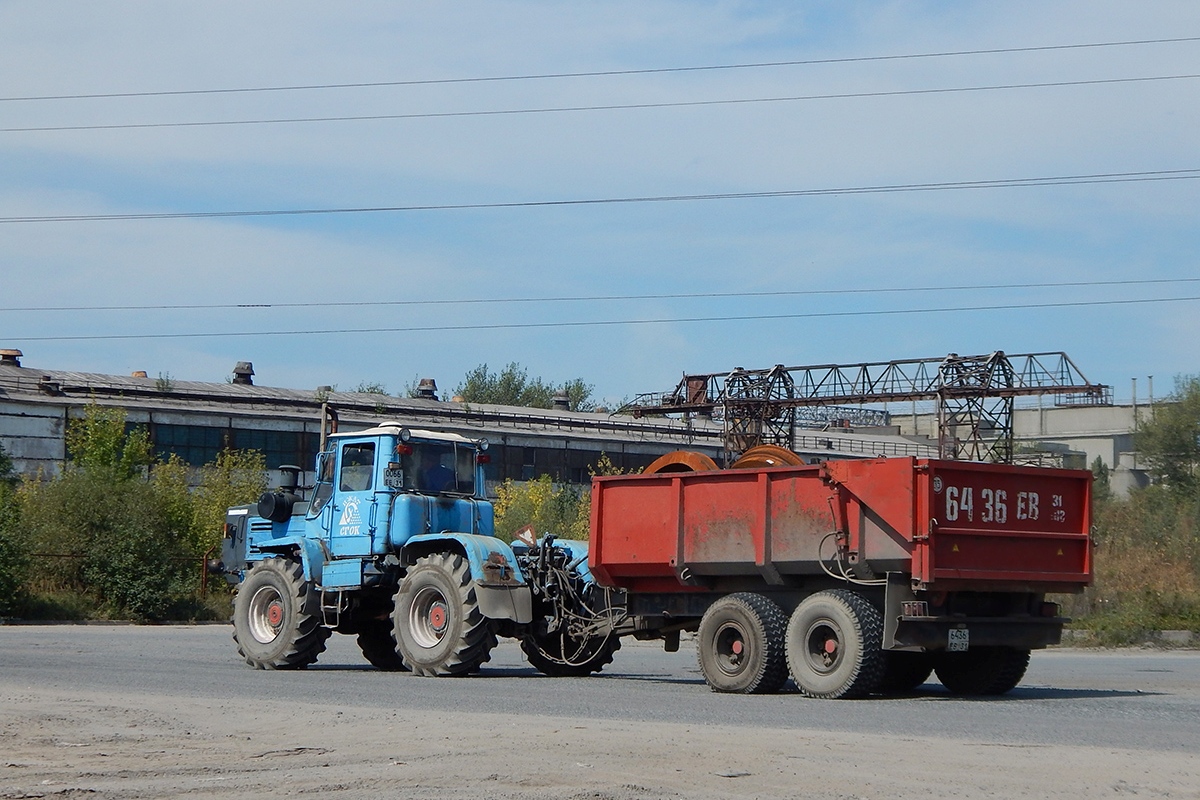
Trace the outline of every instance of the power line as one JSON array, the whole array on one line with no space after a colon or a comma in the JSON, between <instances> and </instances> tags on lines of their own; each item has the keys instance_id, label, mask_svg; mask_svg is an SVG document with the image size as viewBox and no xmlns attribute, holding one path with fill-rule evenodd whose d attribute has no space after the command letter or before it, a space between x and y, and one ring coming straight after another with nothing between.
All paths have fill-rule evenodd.
<instances>
[{"instance_id":1,"label":"power line","mask_svg":"<svg viewBox=\"0 0 1200 800\"><path fill-rule=\"evenodd\" d=\"M292 336L477 331L492 330L603 327L663 324L782 320L890 316L1019 310L1174 303L1200 301L1200 296L1187 297L1157 298L967 306L938 308L869 310L775 314L584 321L580 320L552 322L509 322L505 323L305 330L179 333L155 334L102 334L26 337L8 336L0 338L14 343L27 342L220 338L267 336Z\"/></svg>"},{"instance_id":2,"label":"power line","mask_svg":"<svg viewBox=\"0 0 1200 800\"><path fill-rule=\"evenodd\" d=\"M1200 168L1090 174L1003 179L789 190L578 199L356 207L269 210L244 210L62 215L0 217L0 224L185 219L235 218L433 211L478 210L553 207L780 198L981 189L1101 184L1200 179Z\"/></svg>"},{"instance_id":3,"label":"power line","mask_svg":"<svg viewBox=\"0 0 1200 800\"><path fill-rule=\"evenodd\" d=\"M1024 289L1135 286L1189 283L1200 283L1200 278L1169 278L1117 280L908 287L894 287L728 292L534 297L359 301L296 302L292 303L250 303L92 306L14 307L0 308L0 312L50 312L272 309L401 306L430 306L488 304L520 304L537 303L629 301L676 299L720 299L908 293Z\"/></svg>"},{"instance_id":4,"label":"power line","mask_svg":"<svg viewBox=\"0 0 1200 800\"><path fill-rule=\"evenodd\" d=\"M1175 75L1008 84L977 86L858 92L751 98L588 105L510 109L305 117L169 122L62 125L0 128L0 133L52 132L209 127L364 121L384 121L544 114L701 107L849 99L879 98L975 92L1108 85L1193 79L1200 78L1200 74L1179 74Z\"/></svg>"},{"instance_id":5,"label":"power line","mask_svg":"<svg viewBox=\"0 0 1200 800\"><path fill-rule=\"evenodd\" d=\"M654 68L467 77L386 81L285 85L207 89L143 91L0 97L0 102L66 100L275 92L498 82L621 76L749 69L954 57L1164 44L1200 41L1200 37L1167 38L1035 46L851 57Z\"/></svg>"}]
</instances>

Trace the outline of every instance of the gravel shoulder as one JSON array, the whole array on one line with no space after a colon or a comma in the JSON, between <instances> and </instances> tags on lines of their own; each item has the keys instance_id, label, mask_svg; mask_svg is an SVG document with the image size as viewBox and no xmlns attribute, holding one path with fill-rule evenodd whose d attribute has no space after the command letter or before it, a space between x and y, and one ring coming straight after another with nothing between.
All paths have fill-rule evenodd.
<instances>
[{"instance_id":1,"label":"gravel shoulder","mask_svg":"<svg viewBox=\"0 0 1200 800\"><path fill-rule=\"evenodd\" d=\"M488 713L438 713L363 706L343 707L272 702L238 710L200 701L111 692L14 691L3 685L0 700L0 798L76 797L135 798L189 796L278 798L318 794L325 797L476 798L625 800L629 798L874 798L989 798L997 796L1120 798L1131 794L1183 798L1200 797L1200 761L1196 756L1084 747L1053 747L810 731L567 719Z\"/></svg>"},{"instance_id":2,"label":"gravel shoulder","mask_svg":"<svg viewBox=\"0 0 1200 800\"><path fill-rule=\"evenodd\" d=\"M1148 715L1186 738L1196 735L1195 712L1200 703L1193 656L1121 657L1126 685L1104 689L1113 662L1047 652L1044 666L1069 662L1074 673L1095 663L1095 675L1081 674L1065 695L1029 690L1028 699L976 705L946 702L939 690L900 699L833 702L715 696L693 680L687 653L661 659L657 651L635 647L617 657L656 680L620 677L555 681L532 676L507 649L497 653L496 678L426 679L362 670L344 642L326 670L297 675L255 672L229 658L227 631L44 631L0 638L0 800L33 798L294 797L482 798L600 800L659 798L839 798L1150 797L1200 798L1200 743L1159 749L1129 735L1128 745L1072 743L1080 724L1110 725L1133 714ZM624 715L547 713L529 700L539 692L561 697L603 692L635 698ZM713 705L732 712L756 701L763 708L788 708L788 725L748 724L734 714L693 719L671 708ZM1045 721L1038 736L996 735L991 725L1036 714L1061 719L1061 744L1047 744ZM904 720L924 734L949 710L975 718L971 733L940 737L906 733L895 721ZM156 659L139 659L136 650L168 639L176 644ZM183 672L188 692L163 682L162 672ZM832 720L846 714L867 722L843 731ZM332 681L344 685L336 700L320 699ZM77 679L64 665L85 664ZM672 672L659 681L659 662ZM655 701L666 710L652 713L646 708ZM1130 690L1131 674L1142 688Z\"/></svg>"}]
</instances>

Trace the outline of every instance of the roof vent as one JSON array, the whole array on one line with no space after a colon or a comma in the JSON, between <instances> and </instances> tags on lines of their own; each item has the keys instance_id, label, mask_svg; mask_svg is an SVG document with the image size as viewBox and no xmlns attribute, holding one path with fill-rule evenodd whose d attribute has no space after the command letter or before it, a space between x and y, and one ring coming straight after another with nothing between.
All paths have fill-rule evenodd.
<instances>
[{"instance_id":1,"label":"roof vent","mask_svg":"<svg viewBox=\"0 0 1200 800\"><path fill-rule=\"evenodd\" d=\"M232 383L236 385L253 385L252 376L255 374L253 369L252 362L242 361L236 364L233 370L233 376Z\"/></svg>"},{"instance_id":2,"label":"roof vent","mask_svg":"<svg viewBox=\"0 0 1200 800\"><path fill-rule=\"evenodd\" d=\"M570 411L570 402L569 395L564 391L558 391L553 397L553 406L554 410L565 411Z\"/></svg>"},{"instance_id":3,"label":"roof vent","mask_svg":"<svg viewBox=\"0 0 1200 800\"><path fill-rule=\"evenodd\" d=\"M19 349L0 349L0 365L21 367L20 360L23 354Z\"/></svg>"},{"instance_id":4,"label":"roof vent","mask_svg":"<svg viewBox=\"0 0 1200 800\"><path fill-rule=\"evenodd\" d=\"M421 378L418 383L416 393L418 398L424 399L437 400L437 390L436 381L432 378Z\"/></svg>"}]
</instances>

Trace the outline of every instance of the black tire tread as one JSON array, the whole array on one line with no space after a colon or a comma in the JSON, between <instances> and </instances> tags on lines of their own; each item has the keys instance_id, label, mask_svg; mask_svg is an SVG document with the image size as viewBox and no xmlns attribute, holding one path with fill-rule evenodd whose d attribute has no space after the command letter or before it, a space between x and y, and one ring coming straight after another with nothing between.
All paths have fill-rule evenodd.
<instances>
[{"instance_id":1,"label":"black tire tread","mask_svg":"<svg viewBox=\"0 0 1200 800\"><path fill-rule=\"evenodd\" d=\"M370 619L360 625L357 635L357 643L363 655L371 665L383 671L408 671L408 667L397 650L390 621Z\"/></svg>"},{"instance_id":2,"label":"black tire tread","mask_svg":"<svg viewBox=\"0 0 1200 800\"><path fill-rule=\"evenodd\" d=\"M890 693L898 693L909 692L925 683L933 673L934 659L932 654L920 652L887 651L884 658L885 663L883 677L879 687L879 692Z\"/></svg>"},{"instance_id":3,"label":"black tire tread","mask_svg":"<svg viewBox=\"0 0 1200 800\"><path fill-rule=\"evenodd\" d=\"M1007 693L1017 686L1023 678L1030 660L1030 651L1005 647L979 647L960 653L940 653L934 671L945 688L953 694L965 696L997 696Z\"/></svg>"},{"instance_id":4,"label":"black tire tread","mask_svg":"<svg viewBox=\"0 0 1200 800\"><path fill-rule=\"evenodd\" d=\"M583 677L600 671L613 661L614 655L621 647L620 639L614 635L608 636L593 656L580 663L574 664L567 664L545 652L544 647L553 645L543 644L538 637L527 635L521 639L520 646L530 664L543 674L552 677Z\"/></svg>"}]
</instances>

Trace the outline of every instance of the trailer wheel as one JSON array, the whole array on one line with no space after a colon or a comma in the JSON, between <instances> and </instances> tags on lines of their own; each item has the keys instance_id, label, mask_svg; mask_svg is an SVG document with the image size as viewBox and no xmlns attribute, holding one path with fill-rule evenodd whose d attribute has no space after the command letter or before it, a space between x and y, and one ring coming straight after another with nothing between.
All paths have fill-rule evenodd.
<instances>
[{"instance_id":1,"label":"trailer wheel","mask_svg":"<svg viewBox=\"0 0 1200 800\"><path fill-rule=\"evenodd\" d=\"M490 658L490 652L497 642L489 622L480 611L468 564L461 555L437 553L419 559L408 571L394 598L393 629L396 643L402 657L415 674L429 676L463 676L475 671Z\"/></svg>"},{"instance_id":2,"label":"trailer wheel","mask_svg":"<svg viewBox=\"0 0 1200 800\"><path fill-rule=\"evenodd\" d=\"M297 563L283 558L269 558L254 565L238 588L233 607L233 637L238 646L238 652L250 665L260 669L300 669L315 662L324 648L331 631L322 625L317 609L316 589L303 577L302 567Z\"/></svg>"},{"instance_id":3,"label":"trailer wheel","mask_svg":"<svg viewBox=\"0 0 1200 800\"><path fill-rule=\"evenodd\" d=\"M545 675L553 677L572 677L585 676L601 670L612 661L615 653L621 646L619 638L615 635L591 637L582 642L569 636L565 632L540 636L526 635L521 641L521 647L531 665Z\"/></svg>"},{"instance_id":4,"label":"trailer wheel","mask_svg":"<svg viewBox=\"0 0 1200 800\"><path fill-rule=\"evenodd\" d=\"M883 679L885 666L882 645L883 618L879 610L860 594L844 589L825 590L806 598L796 609L788 623L786 641L787 661L793 678L801 692L809 697L829 699L862 697L876 690Z\"/></svg>"},{"instance_id":5,"label":"trailer wheel","mask_svg":"<svg viewBox=\"0 0 1200 800\"><path fill-rule=\"evenodd\" d=\"M932 654L921 652L887 651L884 655L884 674L879 689L883 692L909 692L925 683L933 672L934 660Z\"/></svg>"},{"instance_id":6,"label":"trailer wheel","mask_svg":"<svg viewBox=\"0 0 1200 800\"><path fill-rule=\"evenodd\" d=\"M973 696L995 696L1005 694L1017 686L1023 678L1030 659L1030 651L1003 647L978 647L962 652L938 654L935 669L938 679L951 694Z\"/></svg>"},{"instance_id":7,"label":"trailer wheel","mask_svg":"<svg viewBox=\"0 0 1200 800\"><path fill-rule=\"evenodd\" d=\"M783 639L787 617L777 603L764 595L752 593L736 593L720 598L710 606L702 618L697 635L698 665L712 691L749 694L777 692L787 679L787 670Z\"/></svg>"},{"instance_id":8,"label":"trailer wheel","mask_svg":"<svg viewBox=\"0 0 1200 800\"><path fill-rule=\"evenodd\" d=\"M371 619L362 623L357 635L357 643L363 655L370 664L383 671L409 671L398 651L393 636L393 626L390 620L381 620Z\"/></svg>"}]
</instances>

